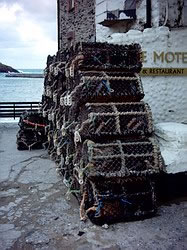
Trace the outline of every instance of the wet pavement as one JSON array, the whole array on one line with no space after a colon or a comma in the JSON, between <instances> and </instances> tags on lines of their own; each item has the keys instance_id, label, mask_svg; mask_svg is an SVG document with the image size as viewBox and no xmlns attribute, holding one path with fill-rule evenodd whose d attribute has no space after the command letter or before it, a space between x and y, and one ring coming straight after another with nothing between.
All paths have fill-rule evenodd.
<instances>
[{"instance_id":1,"label":"wet pavement","mask_svg":"<svg viewBox=\"0 0 187 250\"><path fill-rule=\"evenodd\" d=\"M77 249L81 250L104 249L110 250L115 249L126 249L130 250L141 249L187 249L187 232L186 228L187 204L184 200L161 206L158 210L157 216L146 220L123 223L101 227L93 225L89 220L85 223L79 220L79 207L73 195L69 201L66 197L67 189L62 182L61 178L57 175L55 165L49 158L45 150L19 151L16 148L16 135L18 128L17 124L0 123L0 250L11 249L22 249L26 250L39 249L51 250L62 249Z\"/></svg>"}]
</instances>

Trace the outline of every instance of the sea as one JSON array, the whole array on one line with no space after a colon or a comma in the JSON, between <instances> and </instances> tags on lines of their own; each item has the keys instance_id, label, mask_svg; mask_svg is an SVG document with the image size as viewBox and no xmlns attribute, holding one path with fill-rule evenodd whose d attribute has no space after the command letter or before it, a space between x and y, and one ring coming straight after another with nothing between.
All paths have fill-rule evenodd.
<instances>
[{"instance_id":1,"label":"sea","mask_svg":"<svg viewBox=\"0 0 187 250\"><path fill-rule=\"evenodd\" d=\"M5 77L5 73L0 73L0 102L29 102L31 101L36 102L40 102L42 98L43 88L44 78L25 78L9 77ZM34 74L39 73L43 73L43 69L18 69L20 72L25 73ZM4 119L0 118L0 122L8 122L13 120L8 118Z\"/></svg>"}]
</instances>

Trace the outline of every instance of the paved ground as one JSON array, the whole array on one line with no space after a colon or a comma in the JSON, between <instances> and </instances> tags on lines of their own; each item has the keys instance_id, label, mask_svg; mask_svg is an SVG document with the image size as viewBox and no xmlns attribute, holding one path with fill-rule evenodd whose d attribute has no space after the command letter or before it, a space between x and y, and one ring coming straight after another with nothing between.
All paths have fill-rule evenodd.
<instances>
[{"instance_id":1,"label":"paved ground","mask_svg":"<svg viewBox=\"0 0 187 250\"><path fill-rule=\"evenodd\" d=\"M34 249L54 250L59 249L76 249L83 250L102 249L113 250L126 249L130 250L143 249L166 249L170 250L179 249L187 249L186 225L186 214L187 202L180 200L180 202L164 205L159 208L158 215L150 219L142 221L123 223L112 225L107 229L93 225L89 222L83 223L79 221L79 208L73 196L69 202L65 197L66 190L56 172L54 163L49 160L46 151L42 150L32 151L17 151L16 146L16 134L18 127L12 124L4 124L0 123L0 224L0 250L11 249L27 250Z\"/></svg>"}]
</instances>

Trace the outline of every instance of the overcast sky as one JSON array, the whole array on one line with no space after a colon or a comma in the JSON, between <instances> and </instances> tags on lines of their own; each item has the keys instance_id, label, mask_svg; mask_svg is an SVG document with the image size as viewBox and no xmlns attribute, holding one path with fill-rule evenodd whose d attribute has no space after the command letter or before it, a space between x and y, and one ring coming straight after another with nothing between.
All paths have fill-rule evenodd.
<instances>
[{"instance_id":1,"label":"overcast sky","mask_svg":"<svg viewBox=\"0 0 187 250\"><path fill-rule=\"evenodd\" d=\"M56 20L56 0L0 0L0 62L11 66L18 69L25 68L45 68L46 64L46 59L48 54L52 55L56 53L57 49Z\"/></svg>"}]
</instances>

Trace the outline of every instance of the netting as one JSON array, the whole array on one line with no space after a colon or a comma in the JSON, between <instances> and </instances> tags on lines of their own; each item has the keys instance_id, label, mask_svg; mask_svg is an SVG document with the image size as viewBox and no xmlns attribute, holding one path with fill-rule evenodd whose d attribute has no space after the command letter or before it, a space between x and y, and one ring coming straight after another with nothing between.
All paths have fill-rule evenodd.
<instances>
[{"instance_id":1,"label":"netting","mask_svg":"<svg viewBox=\"0 0 187 250\"><path fill-rule=\"evenodd\" d=\"M69 77L67 80L67 87L71 90L72 90L81 83L85 84L84 85L84 89L87 89L93 91L97 91L97 95L102 95L102 93L106 95L106 94L115 96L113 95L117 94L119 97L120 95L121 94L117 92L122 92L121 96L123 96L127 99L131 99L138 100L142 99L144 96L141 80L137 73L128 73L113 71L115 72L106 71L102 71L100 72L92 70L93 71L79 71L75 74L74 78Z\"/></svg>"},{"instance_id":2,"label":"netting","mask_svg":"<svg viewBox=\"0 0 187 250\"><path fill-rule=\"evenodd\" d=\"M60 101L61 106L65 106L70 108L70 115L71 119L76 119L74 115L78 113L81 106L88 102L103 102L101 103L110 102L118 102L137 101L141 100L144 96L142 88L141 83L137 77L131 77L135 80L118 80L114 79L109 81L106 77L98 79L98 77L86 77L82 77L80 84L75 87L73 91L68 91L64 92L61 96Z\"/></svg>"},{"instance_id":3,"label":"netting","mask_svg":"<svg viewBox=\"0 0 187 250\"><path fill-rule=\"evenodd\" d=\"M83 219L87 216L95 223L100 224L108 223L108 224L119 221L125 221L152 215L156 212L156 199L154 191L154 183L149 179L141 177L123 179L119 178L118 179L114 178L107 180L101 177L96 179L87 179L82 199L84 199L84 204L81 208L80 214Z\"/></svg>"},{"instance_id":4,"label":"netting","mask_svg":"<svg viewBox=\"0 0 187 250\"><path fill-rule=\"evenodd\" d=\"M147 139L142 139L138 141L133 141L127 142L124 140L119 140L106 143L95 143L92 141L86 140L83 144L82 148L78 148L76 153L75 160L77 166L79 166L79 170L84 169L84 174L86 177L97 176L102 176L106 178L113 177L141 176L144 176L156 174L160 172L162 168L162 162L159 150L154 140ZM78 151L81 150L81 152Z\"/></svg>"},{"instance_id":5,"label":"netting","mask_svg":"<svg viewBox=\"0 0 187 250\"><path fill-rule=\"evenodd\" d=\"M23 113L20 117L19 123L18 124L20 128L17 135L17 149L20 150L27 150L43 148L43 143L47 142L47 138L45 134L45 128L47 124L47 120L43 118L41 113L35 112L37 111L28 110Z\"/></svg>"},{"instance_id":6,"label":"netting","mask_svg":"<svg viewBox=\"0 0 187 250\"><path fill-rule=\"evenodd\" d=\"M116 45L105 43L79 43L75 48L70 51L70 59L67 66L76 70L78 69L83 70L95 69L100 70L112 70L121 69L125 70L129 72L139 72L142 66L141 57L141 48L139 44L123 45Z\"/></svg>"},{"instance_id":7,"label":"netting","mask_svg":"<svg viewBox=\"0 0 187 250\"><path fill-rule=\"evenodd\" d=\"M113 137L130 136L142 136L149 135L153 132L152 123L152 117L149 106L141 102L133 102L131 103L88 103L81 109L79 114L77 118L79 125L77 125L76 131L80 134L81 138L91 139L100 137L102 141L104 137Z\"/></svg>"}]
</instances>

